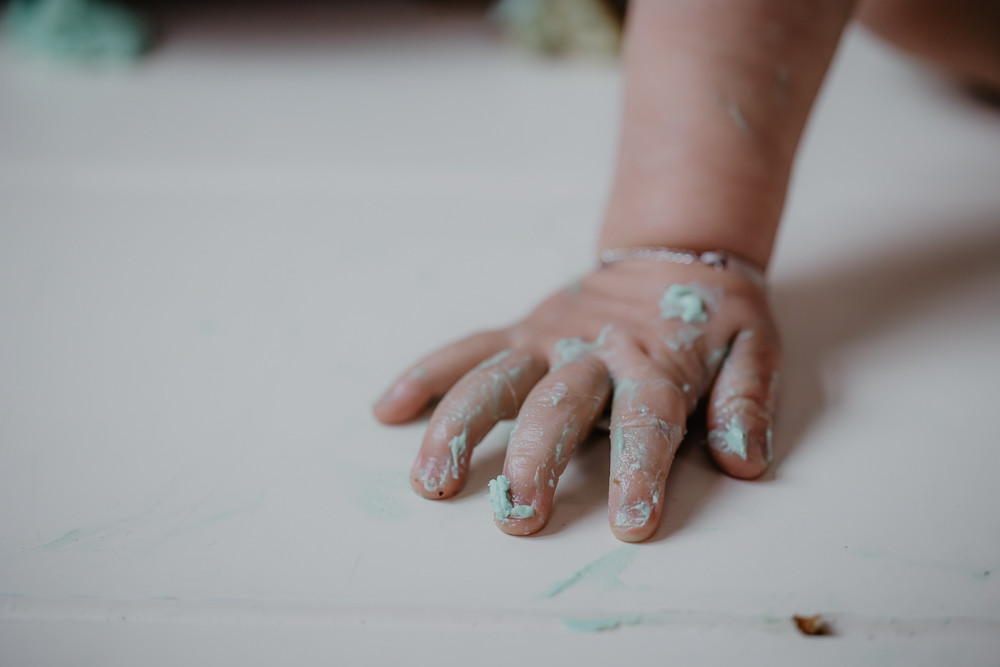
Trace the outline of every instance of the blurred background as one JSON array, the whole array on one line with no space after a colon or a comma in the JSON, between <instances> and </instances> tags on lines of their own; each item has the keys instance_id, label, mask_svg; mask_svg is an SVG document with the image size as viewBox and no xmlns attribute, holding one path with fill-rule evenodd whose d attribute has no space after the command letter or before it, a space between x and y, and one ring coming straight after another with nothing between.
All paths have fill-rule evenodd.
<instances>
[{"instance_id":1,"label":"blurred background","mask_svg":"<svg viewBox=\"0 0 1000 667\"><path fill-rule=\"evenodd\" d=\"M770 278L772 301L786 342L784 392L770 473L752 484L721 476L695 437L683 444L668 480L665 521L651 542L623 552L607 528L608 441L597 435L575 456L559 488L551 524L534 539L509 539L494 528L484 487L501 470L509 424L501 424L477 450L468 487L449 503L427 503L411 493L406 477L426 423L391 429L374 423L369 405L395 374L428 351L469 332L512 323L540 299L590 270L615 154L621 89L619 7L592 2L161 2L114 6L76 0L7 3L0 45L0 664L415 664L508 664L513 655L564 665L668 657L686 664L990 664L1000 652L1000 534L995 477L1000 455L993 423L1000 361L1000 118L994 107L854 26L848 31L803 140ZM840 635L819 651L796 631L791 616L822 612ZM580 635L567 630L578 618L605 620L616 630ZM554 582L576 582L558 597L543 598ZM614 552L621 570L589 567Z\"/></svg>"}]
</instances>

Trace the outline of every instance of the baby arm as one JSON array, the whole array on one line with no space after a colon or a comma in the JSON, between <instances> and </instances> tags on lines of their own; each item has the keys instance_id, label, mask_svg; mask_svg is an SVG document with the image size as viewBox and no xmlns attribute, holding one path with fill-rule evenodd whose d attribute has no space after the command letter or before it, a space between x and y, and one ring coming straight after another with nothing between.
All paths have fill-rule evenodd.
<instances>
[{"instance_id":1,"label":"baby arm","mask_svg":"<svg viewBox=\"0 0 1000 667\"><path fill-rule=\"evenodd\" d=\"M454 496L465 481L473 448L499 420L515 418L503 476L491 489L496 525L512 535L540 531L550 516L555 488L574 448L586 437L611 401L610 528L619 539L638 542L654 534L663 509L665 479L690 414L701 399L708 399L709 442L714 459L725 472L744 479L761 475L770 460L770 434L780 362L780 344L761 286L741 273L706 266L626 258L586 275L574 289L558 292L510 328L474 335L428 356L397 380L374 409L383 423L402 423L416 418L433 399L439 398L410 478L415 491L430 499ZM599 244L604 249L654 246L733 253L764 269L769 259L797 144L810 109L854 4L848 0L638 0L631 4L625 55L626 87L622 137L615 182Z\"/></svg>"}]
</instances>

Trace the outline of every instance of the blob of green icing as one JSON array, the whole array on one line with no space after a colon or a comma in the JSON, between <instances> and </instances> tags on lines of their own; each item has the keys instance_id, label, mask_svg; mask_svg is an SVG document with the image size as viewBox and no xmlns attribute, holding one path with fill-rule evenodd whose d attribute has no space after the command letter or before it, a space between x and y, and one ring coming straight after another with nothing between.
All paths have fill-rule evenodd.
<instances>
[{"instance_id":1,"label":"blob of green icing","mask_svg":"<svg viewBox=\"0 0 1000 667\"><path fill-rule=\"evenodd\" d=\"M687 284L674 284L669 286L662 296L659 304L662 319L672 319L679 318L686 323L707 321L708 315L705 309L705 301L710 297L707 290L695 282Z\"/></svg>"},{"instance_id":2,"label":"blob of green icing","mask_svg":"<svg viewBox=\"0 0 1000 667\"><path fill-rule=\"evenodd\" d=\"M712 446L726 452L738 455L742 460L747 460L747 443L748 439L746 429L738 415L735 415L730 421L725 430L719 429L712 430L709 434L709 441Z\"/></svg>"},{"instance_id":3,"label":"blob of green icing","mask_svg":"<svg viewBox=\"0 0 1000 667\"><path fill-rule=\"evenodd\" d=\"M530 506L512 504L510 496L510 484L506 477L501 474L496 479L489 482L489 492L487 496L492 506L496 519L502 519L510 518L523 519L534 516L534 509Z\"/></svg>"},{"instance_id":4,"label":"blob of green icing","mask_svg":"<svg viewBox=\"0 0 1000 667\"><path fill-rule=\"evenodd\" d=\"M147 48L150 40L150 28L142 18L129 9L116 3L99 0L12 0L7 7L3 19L4 32L22 49L36 55L63 61L94 62L125 62L133 60Z\"/></svg>"},{"instance_id":5,"label":"blob of green icing","mask_svg":"<svg viewBox=\"0 0 1000 667\"><path fill-rule=\"evenodd\" d=\"M534 516L534 510L531 506L519 505L515 505L511 510L508 516L519 519L525 519Z\"/></svg>"},{"instance_id":6,"label":"blob of green icing","mask_svg":"<svg viewBox=\"0 0 1000 667\"><path fill-rule=\"evenodd\" d=\"M606 340L608 334L613 327L613 324L608 324L601 331L597 339L593 343L588 343L579 338L565 338L558 341L555 345L555 352L560 355L560 361L554 366L552 370L556 370L570 363L574 362L583 355L603 346Z\"/></svg>"}]
</instances>

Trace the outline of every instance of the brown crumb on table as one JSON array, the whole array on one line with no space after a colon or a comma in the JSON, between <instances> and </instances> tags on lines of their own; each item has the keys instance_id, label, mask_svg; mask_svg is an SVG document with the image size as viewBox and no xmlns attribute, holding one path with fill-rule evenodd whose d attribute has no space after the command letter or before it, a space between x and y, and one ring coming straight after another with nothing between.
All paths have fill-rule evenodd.
<instances>
[{"instance_id":1,"label":"brown crumb on table","mask_svg":"<svg viewBox=\"0 0 1000 667\"><path fill-rule=\"evenodd\" d=\"M807 617L795 615L792 617L799 631L803 634L809 636L816 636L831 635L832 633L830 628L820 615L816 615Z\"/></svg>"}]
</instances>

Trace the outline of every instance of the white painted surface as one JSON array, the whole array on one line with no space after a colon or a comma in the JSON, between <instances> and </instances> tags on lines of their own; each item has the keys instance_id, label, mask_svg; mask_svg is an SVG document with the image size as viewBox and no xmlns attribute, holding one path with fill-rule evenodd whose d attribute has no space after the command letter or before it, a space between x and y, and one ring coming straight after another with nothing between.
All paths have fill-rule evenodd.
<instances>
[{"instance_id":1,"label":"white painted surface","mask_svg":"<svg viewBox=\"0 0 1000 667\"><path fill-rule=\"evenodd\" d=\"M501 48L471 20L410 12L306 21L307 30L255 21L179 24L161 50L135 71L91 77L25 65L4 51L0 63L0 659L3 665L346 664L507 664L514 659L581 665L616 659L683 664L998 664L1000 653L1000 445L995 422L1000 356L1000 113L975 104L859 33L847 40L805 142L773 272L773 298L786 339L788 370L773 473L755 484L723 478L697 446L686 446L670 476L665 524L618 579L587 576L551 600L542 593L621 544L611 538L606 519L607 442L597 439L571 465L549 527L534 539L508 538L493 527L484 486L502 467L504 426L477 450L469 486L455 501L434 504L414 496L405 479L423 427L385 428L373 422L368 406L396 372L428 350L473 330L507 323L588 267L613 155L620 81L614 65L541 63ZM566 618L643 615L641 624L597 634L569 633ZM806 640L788 620L792 613L828 613L841 636Z\"/></svg>"}]
</instances>

